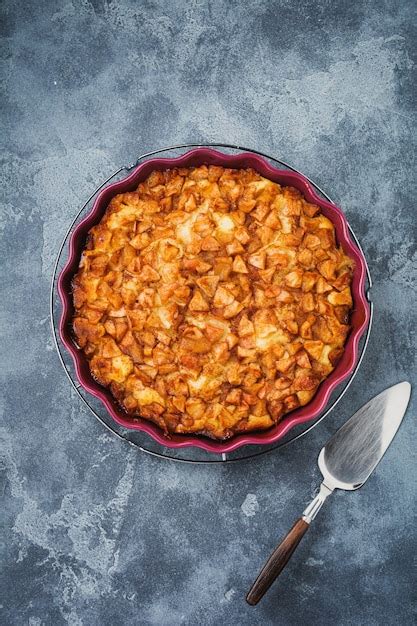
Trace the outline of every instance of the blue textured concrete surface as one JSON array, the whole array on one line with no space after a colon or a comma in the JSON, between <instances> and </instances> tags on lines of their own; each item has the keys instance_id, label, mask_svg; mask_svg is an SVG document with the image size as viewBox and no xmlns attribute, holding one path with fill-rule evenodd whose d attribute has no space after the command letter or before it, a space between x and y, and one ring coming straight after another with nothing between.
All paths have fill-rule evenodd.
<instances>
[{"instance_id":1,"label":"blue textured concrete surface","mask_svg":"<svg viewBox=\"0 0 417 626\"><path fill-rule=\"evenodd\" d=\"M324 441L356 408L385 387L407 378L415 383L417 135L416 94L416 4L412 0L375 2L359 1L146 2L99 0L3 1L1 8L3 94L2 98L1 315L1 520L0 623L7 625L202 625L239 624L412 625L417 618L416 577L416 411L413 402L397 437L376 472L361 491L333 496L304 540L287 571L258 607L249 607L243 598L261 563L301 511L320 481L315 459ZM54 350L48 319L48 294L55 253L67 226L90 192L112 171L150 149L185 141L224 141L246 145L280 156L318 182L344 209L369 258L374 278L375 326L361 371L337 410L307 436L289 447L256 460L230 466L187 466L148 457L110 436L83 406L69 385Z\"/></svg>"}]
</instances>

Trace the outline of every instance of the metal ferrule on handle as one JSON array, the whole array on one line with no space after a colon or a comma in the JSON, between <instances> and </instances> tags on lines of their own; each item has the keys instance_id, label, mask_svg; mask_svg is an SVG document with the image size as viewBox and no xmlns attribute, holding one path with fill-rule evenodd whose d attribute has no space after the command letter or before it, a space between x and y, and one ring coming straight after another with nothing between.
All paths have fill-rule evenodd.
<instances>
[{"instance_id":1,"label":"metal ferrule on handle","mask_svg":"<svg viewBox=\"0 0 417 626\"><path fill-rule=\"evenodd\" d=\"M323 482L320 486L319 492L303 512L302 519L309 524L314 520L328 496L332 493L333 490L328 488Z\"/></svg>"}]
</instances>

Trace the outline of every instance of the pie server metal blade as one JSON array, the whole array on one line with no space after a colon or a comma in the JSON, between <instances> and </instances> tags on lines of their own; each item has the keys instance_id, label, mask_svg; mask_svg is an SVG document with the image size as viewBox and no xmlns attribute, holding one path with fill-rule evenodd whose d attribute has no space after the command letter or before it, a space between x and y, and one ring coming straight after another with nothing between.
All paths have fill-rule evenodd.
<instances>
[{"instance_id":1,"label":"pie server metal blade","mask_svg":"<svg viewBox=\"0 0 417 626\"><path fill-rule=\"evenodd\" d=\"M320 452L318 462L326 487L331 490L336 488L348 490L357 489L363 485L381 459L399 428L408 405L412 386L407 382L402 382L380 393L361 408L331 437Z\"/></svg>"}]
</instances>

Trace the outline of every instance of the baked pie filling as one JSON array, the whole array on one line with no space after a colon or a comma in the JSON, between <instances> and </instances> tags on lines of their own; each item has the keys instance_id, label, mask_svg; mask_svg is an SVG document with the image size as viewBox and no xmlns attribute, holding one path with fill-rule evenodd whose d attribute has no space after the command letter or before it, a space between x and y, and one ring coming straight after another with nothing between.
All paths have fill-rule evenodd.
<instances>
[{"instance_id":1,"label":"baked pie filling","mask_svg":"<svg viewBox=\"0 0 417 626\"><path fill-rule=\"evenodd\" d=\"M233 169L207 165L153 172L135 191L120 194L112 199L100 223L91 229L73 285L74 313L73 326L77 344L84 351L95 379L108 388L128 414L158 423L165 433L195 433L222 440L243 432L268 429L289 412L309 402L342 355L349 327L353 262L336 243L334 226L318 207L306 201L298 190L274 183L250 169Z\"/></svg>"}]
</instances>

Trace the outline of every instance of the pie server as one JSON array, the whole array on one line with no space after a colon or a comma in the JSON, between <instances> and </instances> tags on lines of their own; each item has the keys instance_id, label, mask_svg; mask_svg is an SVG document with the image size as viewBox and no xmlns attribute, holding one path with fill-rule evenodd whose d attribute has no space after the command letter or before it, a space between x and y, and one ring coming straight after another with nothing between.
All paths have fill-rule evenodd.
<instances>
[{"instance_id":1,"label":"pie server","mask_svg":"<svg viewBox=\"0 0 417 626\"><path fill-rule=\"evenodd\" d=\"M316 496L304 511L302 517L297 520L286 536L270 556L246 597L247 602L252 605L256 605L282 571L326 499L335 489L354 490L360 488L367 480L383 456L400 426L410 398L411 386L409 382L402 382L387 389L372 399L354 414L328 441L322 449L318 458L318 464L324 479Z\"/></svg>"}]
</instances>

